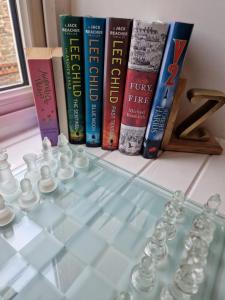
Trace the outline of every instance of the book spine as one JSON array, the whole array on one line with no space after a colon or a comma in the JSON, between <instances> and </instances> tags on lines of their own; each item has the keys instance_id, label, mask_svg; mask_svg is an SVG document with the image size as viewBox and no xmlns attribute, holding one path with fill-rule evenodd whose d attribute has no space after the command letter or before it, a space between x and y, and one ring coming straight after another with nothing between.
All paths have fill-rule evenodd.
<instances>
[{"instance_id":1,"label":"book spine","mask_svg":"<svg viewBox=\"0 0 225 300\"><path fill-rule=\"evenodd\" d=\"M103 82L104 60L104 52L105 30L105 18L94 18L84 17L84 50L85 80L85 105L86 127L86 146L101 146L102 113L103 93Z\"/></svg>"},{"instance_id":2,"label":"book spine","mask_svg":"<svg viewBox=\"0 0 225 300\"><path fill-rule=\"evenodd\" d=\"M146 158L156 158L159 149L161 144L164 132L166 126L170 111L180 74L186 52L193 28L193 24L189 24L177 22L171 24L162 64L158 82L151 112L145 136L143 147L143 156Z\"/></svg>"},{"instance_id":3,"label":"book spine","mask_svg":"<svg viewBox=\"0 0 225 300\"><path fill-rule=\"evenodd\" d=\"M37 115L42 138L47 137L50 139L53 146L56 146L59 132L57 112L55 91L53 73L52 67L52 63L50 59L28 59L28 63L32 85L33 92Z\"/></svg>"},{"instance_id":4,"label":"book spine","mask_svg":"<svg viewBox=\"0 0 225 300\"><path fill-rule=\"evenodd\" d=\"M59 125L60 133L63 133L67 138L69 137L68 132L67 107L66 109L66 99L65 92L64 83L63 64L62 57L54 57L53 55L52 60L54 78L54 82L58 84L55 85L56 97L57 104L58 112Z\"/></svg>"},{"instance_id":5,"label":"book spine","mask_svg":"<svg viewBox=\"0 0 225 300\"><path fill-rule=\"evenodd\" d=\"M140 152L148 120L149 113L157 79L168 30L168 24L157 22L150 23L138 20L134 20L131 41L125 89L124 96L124 100L121 124L120 132L119 149L122 152L130 155L134 155Z\"/></svg>"},{"instance_id":6,"label":"book spine","mask_svg":"<svg viewBox=\"0 0 225 300\"><path fill-rule=\"evenodd\" d=\"M60 16L61 32L61 39L63 51L63 55L64 69L66 88L67 96L67 110L69 133L69 139L71 143L76 144L84 143L85 139L85 129L84 106L84 86L83 53L83 20L81 17L65 16Z\"/></svg>"},{"instance_id":7,"label":"book spine","mask_svg":"<svg viewBox=\"0 0 225 300\"><path fill-rule=\"evenodd\" d=\"M127 68L129 47L132 27L132 19L108 18L106 24L105 58L104 75L103 100L103 119L102 142L102 148L108 150L114 150L118 148L119 138L119 133L121 120L123 99Z\"/></svg>"}]
</instances>

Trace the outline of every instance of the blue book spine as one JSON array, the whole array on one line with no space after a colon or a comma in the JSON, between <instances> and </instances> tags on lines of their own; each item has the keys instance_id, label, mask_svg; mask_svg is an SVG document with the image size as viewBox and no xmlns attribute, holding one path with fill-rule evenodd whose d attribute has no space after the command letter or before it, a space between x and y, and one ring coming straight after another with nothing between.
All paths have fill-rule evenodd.
<instances>
[{"instance_id":1,"label":"blue book spine","mask_svg":"<svg viewBox=\"0 0 225 300\"><path fill-rule=\"evenodd\" d=\"M175 22L171 24L162 62L160 73L150 115L143 145L143 156L146 158L156 158L160 147L170 111L180 74L186 52L193 28L193 24Z\"/></svg>"},{"instance_id":2,"label":"blue book spine","mask_svg":"<svg viewBox=\"0 0 225 300\"><path fill-rule=\"evenodd\" d=\"M102 116L103 96L103 84L104 62L105 29L106 18L100 18L84 17L84 54L85 76L85 105L86 127L86 145L96 147L101 145Z\"/></svg>"}]
</instances>

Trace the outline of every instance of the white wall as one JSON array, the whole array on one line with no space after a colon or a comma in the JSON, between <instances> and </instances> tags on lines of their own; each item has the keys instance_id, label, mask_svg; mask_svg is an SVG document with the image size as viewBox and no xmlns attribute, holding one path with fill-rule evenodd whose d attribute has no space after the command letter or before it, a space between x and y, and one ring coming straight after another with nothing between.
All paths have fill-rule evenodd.
<instances>
[{"instance_id":1,"label":"white wall","mask_svg":"<svg viewBox=\"0 0 225 300\"><path fill-rule=\"evenodd\" d=\"M193 22L195 25L185 63L183 70L183 74L188 80L188 88L198 87L201 88L208 88L221 90L225 92L225 4L225 0L133 0L72 0L72 14L77 15L81 15L125 17L167 21L173 20L189 22ZM216 135L225 138L225 105L221 110L216 113L208 122L207 124L211 131ZM194 108L184 99L182 109L179 118L181 118Z\"/></svg>"}]
</instances>

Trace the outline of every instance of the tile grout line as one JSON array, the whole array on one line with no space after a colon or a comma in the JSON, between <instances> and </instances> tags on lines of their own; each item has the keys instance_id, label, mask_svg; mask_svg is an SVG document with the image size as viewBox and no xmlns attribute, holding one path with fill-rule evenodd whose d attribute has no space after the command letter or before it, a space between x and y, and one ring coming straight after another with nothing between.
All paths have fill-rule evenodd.
<instances>
[{"instance_id":1,"label":"tile grout line","mask_svg":"<svg viewBox=\"0 0 225 300\"><path fill-rule=\"evenodd\" d=\"M207 155L207 156L198 170L192 180L185 192L185 196L188 198L192 191L194 186L195 186L196 181L197 181L205 168L207 164L210 159L210 155Z\"/></svg>"}]
</instances>

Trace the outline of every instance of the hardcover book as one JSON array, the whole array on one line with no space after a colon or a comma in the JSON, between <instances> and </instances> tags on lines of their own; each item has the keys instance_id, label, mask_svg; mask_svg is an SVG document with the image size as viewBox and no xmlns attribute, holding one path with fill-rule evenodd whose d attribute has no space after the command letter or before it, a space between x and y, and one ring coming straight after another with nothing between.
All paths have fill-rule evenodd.
<instances>
[{"instance_id":1,"label":"hardcover book","mask_svg":"<svg viewBox=\"0 0 225 300\"><path fill-rule=\"evenodd\" d=\"M47 136L51 141L52 145L57 145L57 142L59 131L57 112L56 99L54 81L52 64L51 55L51 48L30 48L26 50L26 54L28 61L28 63L34 98L40 130L42 139Z\"/></svg>"},{"instance_id":2,"label":"hardcover book","mask_svg":"<svg viewBox=\"0 0 225 300\"><path fill-rule=\"evenodd\" d=\"M55 48L53 49L52 50L52 58L53 72L55 85L56 97L58 112L58 116L60 133L63 133L67 138L69 137L68 132L67 110L66 106L66 102L64 78L63 68L62 55L62 49L60 48Z\"/></svg>"},{"instance_id":3,"label":"hardcover book","mask_svg":"<svg viewBox=\"0 0 225 300\"><path fill-rule=\"evenodd\" d=\"M104 53L105 31L105 18L100 18L84 17L84 53L85 75L85 106L86 128L86 146L100 146L101 144L102 114L103 94L103 82L104 60Z\"/></svg>"},{"instance_id":4,"label":"hardcover book","mask_svg":"<svg viewBox=\"0 0 225 300\"><path fill-rule=\"evenodd\" d=\"M164 132L166 126L174 96L186 52L193 28L193 24L175 22L170 25L170 28L168 38L163 59L160 73L152 108L150 115L143 146L143 156L146 158L156 158L161 144Z\"/></svg>"},{"instance_id":5,"label":"hardcover book","mask_svg":"<svg viewBox=\"0 0 225 300\"><path fill-rule=\"evenodd\" d=\"M130 41L132 25L132 19L108 18L106 22L105 56L104 77L103 100L103 119L102 142L102 148L108 150L114 150L118 148L119 138L119 133L121 121L122 108L127 68Z\"/></svg>"},{"instance_id":6,"label":"hardcover book","mask_svg":"<svg viewBox=\"0 0 225 300\"><path fill-rule=\"evenodd\" d=\"M74 144L78 143L84 143L85 139L85 129L84 106L85 102L84 93L84 86L83 51L83 17L77 17L65 15L60 16L61 32L61 39L63 52L63 56L64 70L67 101L67 110L69 133L69 138L70 142Z\"/></svg>"},{"instance_id":7,"label":"hardcover book","mask_svg":"<svg viewBox=\"0 0 225 300\"><path fill-rule=\"evenodd\" d=\"M130 155L134 155L140 152L148 120L149 113L157 79L168 30L168 24L159 22L149 22L138 20L134 20L131 41L125 89L124 96L124 100L121 124L120 132L119 149L122 152Z\"/></svg>"}]
</instances>

